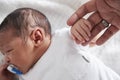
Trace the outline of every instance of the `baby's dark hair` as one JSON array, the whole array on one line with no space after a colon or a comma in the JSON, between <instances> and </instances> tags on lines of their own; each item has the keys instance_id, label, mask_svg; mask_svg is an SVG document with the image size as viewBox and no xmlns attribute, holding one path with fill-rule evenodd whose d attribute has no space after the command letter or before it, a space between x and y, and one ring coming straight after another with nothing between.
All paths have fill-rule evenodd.
<instances>
[{"instance_id":1,"label":"baby's dark hair","mask_svg":"<svg viewBox=\"0 0 120 80\"><path fill-rule=\"evenodd\" d=\"M17 9L8 15L3 21L0 26L0 32L5 31L7 31L9 29L14 29L15 31L15 35L18 36L23 36L25 37L28 33L28 26L35 28L33 27L42 27L45 31L45 33L50 35L51 37L51 26L47 18L44 14L37 10L30 8L21 8Z\"/></svg>"}]
</instances>

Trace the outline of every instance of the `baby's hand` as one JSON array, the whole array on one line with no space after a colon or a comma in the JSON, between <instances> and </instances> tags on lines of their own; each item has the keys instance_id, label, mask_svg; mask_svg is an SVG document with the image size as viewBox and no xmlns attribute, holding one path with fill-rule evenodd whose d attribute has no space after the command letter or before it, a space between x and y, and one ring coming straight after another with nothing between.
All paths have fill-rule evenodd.
<instances>
[{"instance_id":1,"label":"baby's hand","mask_svg":"<svg viewBox=\"0 0 120 80\"><path fill-rule=\"evenodd\" d=\"M77 24L76 22L71 28L71 31L73 38L76 42L78 44L83 43L87 41L89 41L89 37L91 36L91 31L90 33L92 26L91 28L91 23L87 20L82 18L82 20L81 18L78 22L77 20Z\"/></svg>"}]
</instances>

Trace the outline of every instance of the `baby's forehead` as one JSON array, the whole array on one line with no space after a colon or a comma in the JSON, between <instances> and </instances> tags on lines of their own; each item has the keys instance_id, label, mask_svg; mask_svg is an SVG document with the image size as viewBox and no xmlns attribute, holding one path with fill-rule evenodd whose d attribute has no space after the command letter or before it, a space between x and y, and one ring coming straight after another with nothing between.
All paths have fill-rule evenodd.
<instances>
[{"instance_id":1,"label":"baby's forehead","mask_svg":"<svg viewBox=\"0 0 120 80\"><path fill-rule=\"evenodd\" d=\"M9 30L5 30L7 31L0 32L0 43L3 42L7 41L8 43L11 39L12 41L12 39L14 35L12 34L14 34L13 31Z\"/></svg>"},{"instance_id":2,"label":"baby's forehead","mask_svg":"<svg viewBox=\"0 0 120 80\"><path fill-rule=\"evenodd\" d=\"M15 39L13 35L13 32L11 31L6 31L1 33L0 34L0 51L3 50L4 51L10 48L10 44L12 40L13 41Z\"/></svg>"},{"instance_id":3,"label":"baby's forehead","mask_svg":"<svg viewBox=\"0 0 120 80\"><path fill-rule=\"evenodd\" d=\"M0 39L0 51L6 51L4 50L8 49L9 45L9 41L11 40L7 39L3 40L4 39Z\"/></svg>"}]
</instances>

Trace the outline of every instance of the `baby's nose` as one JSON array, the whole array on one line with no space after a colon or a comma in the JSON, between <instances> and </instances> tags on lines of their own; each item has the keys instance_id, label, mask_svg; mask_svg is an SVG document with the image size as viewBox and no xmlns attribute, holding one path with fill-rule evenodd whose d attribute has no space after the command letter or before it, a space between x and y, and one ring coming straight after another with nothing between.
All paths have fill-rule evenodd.
<instances>
[{"instance_id":1,"label":"baby's nose","mask_svg":"<svg viewBox=\"0 0 120 80\"><path fill-rule=\"evenodd\" d=\"M4 58L6 64L9 64L10 63L10 59L7 57Z\"/></svg>"}]
</instances>

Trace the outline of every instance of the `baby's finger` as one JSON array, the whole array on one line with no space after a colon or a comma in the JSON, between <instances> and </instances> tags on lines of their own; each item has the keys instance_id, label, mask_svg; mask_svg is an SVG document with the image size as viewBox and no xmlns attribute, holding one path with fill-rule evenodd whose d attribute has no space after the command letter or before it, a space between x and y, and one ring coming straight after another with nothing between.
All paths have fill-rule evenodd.
<instances>
[{"instance_id":1,"label":"baby's finger","mask_svg":"<svg viewBox=\"0 0 120 80\"><path fill-rule=\"evenodd\" d=\"M89 39L89 33L90 35L89 30L87 31L83 28L86 26L84 23L83 23L79 24L76 24L77 28L76 26L76 30L87 42ZM88 32L88 34L86 33Z\"/></svg>"},{"instance_id":2,"label":"baby's finger","mask_svg":"<svg viewBox=\"0 0 120 80\"><path fill-rule=\"evenodd\" d=\"M81 26L82 28L90 38L91 35L91 31L90 33L91 29L87 26L91 26L91 25L88 21L84 20L82 24L81 22Z\"/></svg>"},{"instance_id":3,"label":"baby's finger","mask_svg":"<svg viewBox=\"0 0 120 80\"><path fill-rule=\"evenodd\" d=\"M80 42L84 42L85 41L81 35L74 29L71 29L71 33L74 37L74 39L79 41Z\"/></svg>"}]
</instances>

